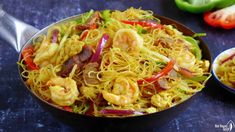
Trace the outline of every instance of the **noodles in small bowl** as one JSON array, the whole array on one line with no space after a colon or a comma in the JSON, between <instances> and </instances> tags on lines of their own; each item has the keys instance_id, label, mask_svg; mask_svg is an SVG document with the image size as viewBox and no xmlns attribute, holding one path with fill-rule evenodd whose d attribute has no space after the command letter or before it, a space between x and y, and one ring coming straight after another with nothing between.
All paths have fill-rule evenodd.
<instances>
[{"instance_id":1,"label":"noodles in small bowl","mask_svg":"<svg viewBox=\"0 0 235 132\"><path fill-rule=\"evenodd\" d=\"M235 93L235 48L232 48L225 51L224 51L217 56L214 61L212 65L212 71L214 76L219 83L227 90L233 93Z\"/></svg>"}]
</instances>

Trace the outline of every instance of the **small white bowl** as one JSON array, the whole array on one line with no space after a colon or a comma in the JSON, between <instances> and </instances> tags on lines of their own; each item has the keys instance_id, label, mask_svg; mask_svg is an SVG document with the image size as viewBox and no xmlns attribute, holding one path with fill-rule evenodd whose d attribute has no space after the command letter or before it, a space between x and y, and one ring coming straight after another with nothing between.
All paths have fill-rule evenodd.
<instances>
[{"instance_id":1,"label":"small white bowl","mask_svg":"<svg viewBox=\"0 0 235 132\"><path fill-rule=\"evenodd\" d=\"M212 64L212 73L216 80L217 81L218 81L221 86L230 92L234 93L235 95L235 88L233 88L227 85L220 81L220 80L216 74L216 72L215 72L219 65L219 62L224 59L230 56L235 53L235 47L233 48L231 48L220 53L214 60Z\"/></svg>"}]
</instances>

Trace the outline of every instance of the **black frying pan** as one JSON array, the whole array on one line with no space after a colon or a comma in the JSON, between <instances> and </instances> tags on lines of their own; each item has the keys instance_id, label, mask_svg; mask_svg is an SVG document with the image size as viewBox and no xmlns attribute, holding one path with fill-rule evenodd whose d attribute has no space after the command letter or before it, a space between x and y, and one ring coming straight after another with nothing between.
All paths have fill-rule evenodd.
<instances>
[{"instance_id":1,"label":"black frying pan","mask_svg":"<svg viewBox=\"0 0 235 132\"><path fill-rule=\"evenodd\" d=\"M93 117L69 112L61 109L52 104L49 103L42 99L37 95L33 93L30 89L25 83L23 78L21 77L22 81L25 85L25 87L29 90L31 95L37 100L44 109L48 111L57 118L63 122L72 126L75 128L82 130L107 131L128 131L133 130L138 131L145 130L148 128L155 128L159 127L173 119L180 113L184 111L189 105L192 101L196 94L187 100L175 106L159 112L142 116L113 118L109 117ZM20 21L11 16L0 9L0 36L12 45L16 50L18 52L22 51L27 45L30 45L33 39L41 34L45 34L47 32L48 28L57 24L72 20L72 19L76 19L80 15L70 17L62 20L58 22L52 24L41 30L39 30ZM184 35L193 36L194 32L185 26L173 20L159 15L154 15L160 19L162 24L170 24L176 26L178 30L184 33ZM203 39L197 38L200 42L200 48L202 49L203 59L208 59L211 63L211 58L210 53L206 44L201 40ZM20 74L21 72L20 66L18 67ZM20 54L19 59L20 61Z\"/></svg>"}]
</instances>

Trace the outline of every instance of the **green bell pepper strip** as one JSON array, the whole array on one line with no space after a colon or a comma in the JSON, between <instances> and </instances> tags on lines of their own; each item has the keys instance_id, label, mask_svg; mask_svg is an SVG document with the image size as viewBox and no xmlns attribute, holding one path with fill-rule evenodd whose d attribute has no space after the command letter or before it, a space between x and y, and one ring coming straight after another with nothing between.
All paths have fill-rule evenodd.
<instances>
[{"instance_id":1,"label":"green bell pepper strip","mask_svg":"<svg viewBox=\"0 0 235 132\"><path fill-rule=\"evenodd\" d=\"M189 36L185 36L184 39L190 43L191 43L191 44L193 48L193 52L196 57L196 59L201 60L202 57L201 50L198 44L198 41L193 38Z\"/></svg>"},{"instance_id":2,"label":"green bell pepper strip","mask_svg":"<svg viewBox=\"0 0 235 132\"><path fill-rule=\"evenodd\" d=\"M94 10L90 10L89 12L83 14L76 20L77 24L84 24L90 17L94 12Z\"/></svg>"},{"instance_id":3,"label":"green bell pepper strip","mask_svg":"<svg viewBox=\"0 0 235 132\"><path fill-rule=\"evenodd\" d=\"M196 33L191 37L195 38L198 37L202 37L206 36L206 33Z\"/></svg>"},{"instance_id":4,"label":"green bell pepper strip","mask_svg":"<svg viewBox=\"0 0 235 132\"><path fill-rule=\"evenodd\" d=\"M193 13L201 13L209 11L213 9L214 8L222 8L226 7L235 3L235 0L175 0L175 2L179 9Z\"/></svg>"},{"instance_id":5,"label":"green bell pepper strip","mask_svg":"<svg viewBox=\"0 0 235 132\"><path fill-rule=\"evenodd\" d=\"M166 66L160 71L158 73L154 74L150 77L145 78L143 79L137 80L138 85L139 84L143 84L145 82L152 83L156 81L161 77L166 75L173 69L175 62L172 60L170 60Z\"/></svg>"},{"instance_id":6,"label":"green bell pepper strip","mask_svg":"<svg viewBox=\"0 0 235 132\"><path fill-rule=\"evenodd\" d=\"M102 11L101 15L104 20L104 21L106 24L109 20L110 22L111 16L110 18L111 14L111 11L109 10L105 10L103 11Z\"/></svg>"},{"instance_id":7,"label":"green bell pepper strip","mask_svg":"<svg viewBox=\"0 0 235 132\"><path fill-rule=\"evenodd\" d=\"M209 76L194 76L196 77L192 77L189 79L195 81L200 82L205 81L208 77Z\"/></svg>"}]
</instances>

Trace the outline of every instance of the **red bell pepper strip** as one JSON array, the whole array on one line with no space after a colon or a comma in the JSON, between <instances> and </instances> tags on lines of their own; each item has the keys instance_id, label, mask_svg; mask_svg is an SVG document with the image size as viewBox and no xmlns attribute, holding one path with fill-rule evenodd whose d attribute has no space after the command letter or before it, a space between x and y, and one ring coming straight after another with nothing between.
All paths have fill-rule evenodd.
<instances>
[{"instance_id":1,"label":"red bell pepper strip","mask_svg":"<svg viewBox=\"0 0 235 132\"><path fill-rule=\"evenodd\" d=\"M133 25L139 25L143 27L147 27L156 28L162 29L164 27L162 25L153 21L132 21L122 20L120 21L126 24Z\"/></svg>"},{"instance_id":2,"label":"red bell pepper strip","mask_svg":"<svg viewBox=\"0 0 235 132\"><path fill-rule=\"evenodd\" d=\"M88 34L88 30L85 31L81 34L80 41L84 40L87 36Z\"/></svg>"},{"instance_id":3,"label":"red bell pepper strip","mask_svg":"<svg viewBox=\"0 0 235 132\"><path fill-rule=\"evenodd\" d=\"M235 53L233 54L227 58L222 61L221 60L221 64L222 64L234 58L235 57Z\"/></svg>"},{"instance_id":4,"label":"red bell pepper strip","mask_svg":"<svg viewBox=\"0 0 235 132\"><path fill-rule=\"evenodd\" d=\"M88 34L88 30L86 30L81 34L80 41L84 40L87 36ZM96 29L97 27L98 26L94 23L95 24L90 25L89 29Z\"/></svg>"},{"instance_id":5,"label":"red bell pepper strip","mask_svg":"<svg viewBox=\"0 0 235 132\"><path fill-rule=\"evenodd\" d=\"M63 109L70 112L73 112L72 108L69 106L63 106Z\"/></svg>"},{"instance_id":6,"label":"red bell pepper strip","mask_svg":"<svg viewBox=\"0 0 235 132\"><path fill-rule=\"evenodd\" d=\"M107 42L109 38L110 37L106 34L103 34L103 35L98 44L96 48L96 50L94 54L92 56L90 62L98 62L100 58L100 56L102 52L102 50Z\"/></svg>"},{"instance_id":7,"label":"red bell pepper strip","mask_svg":"<svg viewBox=\"0 0 235 132\"><path fill-rule=\"evenodd\" d=\"M29 45L31 46L26 47L22 52L21 54L23 59L26 64L27 67L31 70L38 70L39 69L35 63L33 62L33 58L32 58L34 51L34 50L33 46Z\"/></svg>"},{"instance_id":8,"label":"red bell pepper strip","mask_svg":"<svg viewBox=\"0 0 235 132\"><path fill-rule=\"evenodd\" d=\"M152 77L145 78L137 81L138 84L143 84L145 82L151 83L156 81L161 77L166 75L172 70L174 65L174 61L172 60L170 60L165 68L164 68L159 72L156 74L152 75Z\"/></svg>"}]
</instances>

